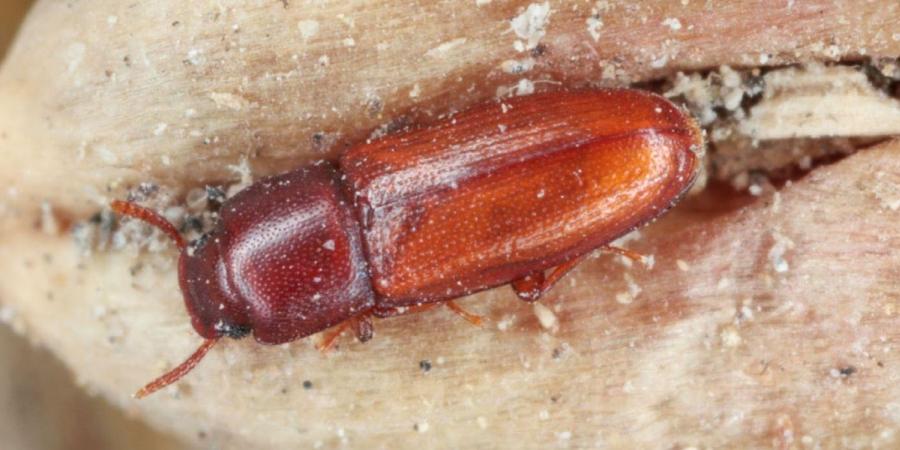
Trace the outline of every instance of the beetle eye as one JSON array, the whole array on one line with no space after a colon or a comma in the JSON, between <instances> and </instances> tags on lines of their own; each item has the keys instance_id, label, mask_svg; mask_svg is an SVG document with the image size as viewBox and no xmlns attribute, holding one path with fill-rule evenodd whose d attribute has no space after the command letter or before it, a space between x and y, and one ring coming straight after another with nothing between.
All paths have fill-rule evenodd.
<instances>
[{"instance_id":1,"label":"beetle eye","mask_svg":"<svg viewBox=\"0 0 900 450\"><path fill-rule=\"evenodd\" d=\"M249 326L243 325L236 325L228 324L221 320L219 320L214 326L215 330L223 335L233 339L240 339L246 336L250 333L251 329Z\"/></svg>"},{"instance_id":2,"label":"beetle eye","mask_svg":"<svg viewBox=\"0 0 900 450\"><path fill-rule=\"evenodd\" d=\"M197 250L203 247L209 239L210 233L203 233L198 239L192 241L188 244L188 248L192 253Z\"/></svg>"}]
</instances>

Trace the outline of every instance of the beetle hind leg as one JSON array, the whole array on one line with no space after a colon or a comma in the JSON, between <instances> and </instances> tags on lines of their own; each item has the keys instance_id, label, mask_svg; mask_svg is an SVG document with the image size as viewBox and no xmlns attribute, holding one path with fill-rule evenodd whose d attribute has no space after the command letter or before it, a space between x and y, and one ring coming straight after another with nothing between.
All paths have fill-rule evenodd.
<instances>
[{"instance_id":1,"label":"beetle hind leg","mask_svg":"<svg viewBox=\"0 0 900 450\"><path fill-rule=\"evenodd\" d=\"M567 273L580 263L586 257L583 255L565 262L553 268L549 275L545 275L544 271L536 271L523 277L513 281L511 285L517 296L522 300L529 303L538 301L541 297Z\"/></svg>"},{"instance_id":2,"label":"beetle hind leg","mask_svg":"<svg viewBox=\"0 0 900 450\"><path fill-rule=\"evenodd\" d=\"M647 256L632 250L609 245L600 247L601 250L620 255L634 262L643 264L648 267L652 267L653 263L652 256Z\"/></svg>"},{"instance_id":3,"label":"beetle hind leg","mask_svg":"<svg viewBox=\"0 0 900 450\"><path fill-rule=\"evenodd\" d=\"M552 268L549 275L545 275L545 271L536 271L511 282L511 286L520 299L529 303L537 301L564 276L582 261L586 258L587 254L572 259ZM652 267L652 258L646 256L635 251L623 248L609 245L604 245L599 249L609 252L617 254L627 258L635 262L641 263L648 267Z\"/></svg>"}]
</instances>

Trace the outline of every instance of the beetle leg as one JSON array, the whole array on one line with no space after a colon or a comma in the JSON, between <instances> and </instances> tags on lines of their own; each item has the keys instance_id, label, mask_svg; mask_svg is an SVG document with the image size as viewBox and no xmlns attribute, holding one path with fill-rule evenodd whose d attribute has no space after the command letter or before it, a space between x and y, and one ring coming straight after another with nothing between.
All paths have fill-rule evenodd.
<instances>
[{"instance_id":1,"label":"beetle leg","mask_svg":"<svg viewBox=\"0 0 900 450\"><path fill-rule=\"evenodd\" d=\"M641 263L645 265L653 265L648 261L648 257L640 253L627 249L619 247L609 245L605 245L600 248L601 250L611 252L627 258L634 262Z\"/></svg>"},{"instance_id":2,"label":"beetle leg","mask_svg":"<svg viewBox=\"0 0 900 450\"><path fill-rule=\"evenodd\" d=\"M373 324L371 318L371 311L356 318L350 319L353 323L354 334L360 342L367 342L373 337L374 331Z\"/></svg>"},{"instance_id":3,"label":"beetle leg","mask_svg":"<svg viewBox=\"0 0 900 450\"><path fill-rule=\"evenodd\" d=\"M428 303L403 307L393 307L377 309L373 310L376 317L383 318L393 317L403 315L423 312L442 305L447 307L456 314L463 318L474 325L481 326L483 321L482 317L465 310L453 301L438 302Z\"/></svg>"},{"instance_id":4,"label":"beetle leg","mask_svg":"<svg viewBox=\"0 0 900 450\"><path fill-rule=\"evenodd\" d=\"M580 263L587 255L582 255L558 265L551 270L550 274L545 276L544 271L536 271L522 278L512 281L511 286L521 300L528 302L535 302L543 295L558 281L567 273Z\"/></svg>"},{"instance_id":5,"label":"beetle leg","mask_svg":"<svg viewBox=\"0 0 900 450\"><path fill-rule=\"evenodd\" d=\"M326 332L323 336L322 340L315 346L321 353L326 353L331 349L338 338L349 328L352 323L352 319L340 323Z\"/></svg>"},{"instance_id":6,"label":"beetle leg","mask_svg":"<svg viewBox=\"0 0 900 450\"><path fill-rule=\"evenodd\" d=\"M563 263L553 268L549 275L545 275L544 271L536 271L512 282L511 285L519 298L527 302L535 302L543 295L557 282L567 273L580 263L587 255L586 254ZM646 256L632 250L609 245L604 245L599 249L626 257L633 261L648 265L652 265Z\"/></svg>"},{"instance_id":7,"label":"beetle leg","mask_svg":"<svg viewBox=\"0 0 900 450\"><path fill-rule=\"evenodd\" d=\"M348 319L329 330L315 347L322 353L327 353L334 345L337 340L347 329L352 327L354 334L360 342L366 342L372 338L374 333L373 325L371 319L372 312L368 312L359 316Z\"/></svg>"},{"instance_id":8,"label":"beetle leg","mask_svg":"<svg viewBox=\"0 0 900 450\"><path fill-rule=\"evenodd\" d=\"M464 309L457 304L453 300L443 303L452 311L475 326L481 327L483 322L483 318L479 315L470 312Z\"/></svg>"},{"instance_id":9,"label":"beetle leg","mask_svg":"<svg viewBox=\"0 0 900 450\"><path fill-rule=\"evenodd\" d=\"M430 310L440 305L440 303L425 303L417 305L398 307L380 307L373 308L373 314L379 318L387 318L423 312Z\"/></svg>"}]
</instances>

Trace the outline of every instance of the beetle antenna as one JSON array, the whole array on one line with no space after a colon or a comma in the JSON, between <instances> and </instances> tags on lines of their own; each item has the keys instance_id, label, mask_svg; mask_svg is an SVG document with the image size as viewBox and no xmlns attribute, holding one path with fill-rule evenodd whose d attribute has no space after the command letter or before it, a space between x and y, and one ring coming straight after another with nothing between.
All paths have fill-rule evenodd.
<instances>
[{"instance_id":1,"label":"beetle antenna","mask_svg":"<svg viewBox=\"0 0 900 450\"><path fill-rule=\"evenodd\" d=\"M110 204L111 209L118 214L133 217L151 225L161 230L173 240L179 249L183 251L186 246L184 239L172 223L154 211L131 202L117 200L113 200Z\"/></svg>"},{"instance_id":2,"label":"beetle antenna","mask_svg":"<svg viewBox=\"0 0 900 450\"><path fill-rule=\"evenodd\" d=\"M218 342L219 337L210 339L206 339L194 353L178 366L149 383L134 394L135 399L141 399L177 381L191 371L202 359L211 348Z\"/></svg>"}]
</instances>

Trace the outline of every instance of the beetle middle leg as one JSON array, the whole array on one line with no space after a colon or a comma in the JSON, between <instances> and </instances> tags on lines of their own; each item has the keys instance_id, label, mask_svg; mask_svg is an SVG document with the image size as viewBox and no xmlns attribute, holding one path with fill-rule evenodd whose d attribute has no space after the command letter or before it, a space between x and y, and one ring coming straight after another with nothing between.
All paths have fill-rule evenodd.
<instances>
[{"instance_id":1,"label":"beetle middle leg","mask_svg":"<svg viewBox=\"0 0 900 450\"><path fill-rule=\"evenodd\" d=\"M376 317L383 318L393 317L403 315L422 312L429 310L442 305L445 306L453 312L472 324L480 327L483 322L483 318L479 315L469 312L458 305L453 300L448 301L438 302L402 307L397 307L377 308L373 309L373 313Z\"/></svg>"}]
</instances>

